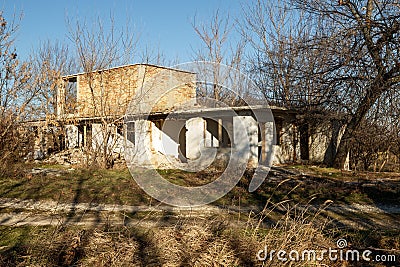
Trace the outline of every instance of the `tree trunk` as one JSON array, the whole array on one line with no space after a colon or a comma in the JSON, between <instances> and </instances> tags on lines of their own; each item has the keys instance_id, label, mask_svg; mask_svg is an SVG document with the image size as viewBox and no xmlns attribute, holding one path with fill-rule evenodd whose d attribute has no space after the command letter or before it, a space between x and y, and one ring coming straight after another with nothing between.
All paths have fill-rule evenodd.
<instances>
[{"instance_id":1,"label":"tree trunk","mask_svg":"<svg viewBox=\"0 0 400 267\"><path fill-rule=\"evenodd\" d=\"M344 133L340 141L335 157L333 164L333 167L340 169L344 169L347 157L348 154L351 146L351 142L352 134L351 134L355 128L350 127L354 129L349 129L349 124L346 128Z\"/></svg>"},{"instance_id":2,"label":"tree trunk","mask_svg":"<svg viewBox=\"0 0 400 267\"><path fill-rule=\"evenodd\" d=\"M378 76L372 84L365 96L360 103L355 113L346 127L345 131L340 141L335 157L333 167L341 169L344 169L345 162L351 146L354 131L359 127L360 123L364 117L376 101L384 91L388 89L388 86L384 87L382 80L382 76Z\"/></svg>"}]
</instances>

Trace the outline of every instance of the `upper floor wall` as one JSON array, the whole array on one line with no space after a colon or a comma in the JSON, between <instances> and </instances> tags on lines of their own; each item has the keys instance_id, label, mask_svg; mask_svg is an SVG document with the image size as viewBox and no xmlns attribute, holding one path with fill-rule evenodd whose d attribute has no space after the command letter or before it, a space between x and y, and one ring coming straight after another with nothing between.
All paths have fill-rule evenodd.
<instances>
[{"instance_id":1,"label":"upper floor wall","mask_svg":"<svg viewBox=\"0 0 400 267\"><path fill-rule=\"evenodd\" d=\"M63 77L58 87L57 98L57 116L59 119L68 118L84 118L97 117L120 116L124 115L128 106L132 101L134 111L149 110L153 112L161 112L170 111L182 106L193 106L196 101L195 74L188 72L158 66L143 64L135 64L86 73L82 73ZM135 109L136 104L139 108Z\"/></svg>"}]
</instances>

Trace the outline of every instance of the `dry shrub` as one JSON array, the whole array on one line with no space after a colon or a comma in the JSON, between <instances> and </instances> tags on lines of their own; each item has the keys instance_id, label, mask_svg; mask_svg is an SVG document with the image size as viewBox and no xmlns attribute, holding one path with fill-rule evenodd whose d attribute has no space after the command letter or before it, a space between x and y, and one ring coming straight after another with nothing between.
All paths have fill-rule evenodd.
<instances>
[{"instance_id":1,"label":"dry shrub","mask_svg":"<svg viewBox=\"0 0 400 267\"><path fill-rule=\"evenodd\" d=\"M116 229L116 231L110 232L108 230L99 228L84 230L80 228L59 226L55 228L47 228L35 230L31 237L30 244L23 261L15 266L140 266L141 259L139 258L138 251L139 245L137 241L129 235L126 229Z\"/></svg>"},{"instance_id":2,"label":"dry shrub","mask_svg":"<svg viewBox=\"0 0 400 267\"><path fill-rule=\"evenodd\" d=\"M318 261L291 261L283 262L278 259L275 253L271 260L268 258L264 261L257 259L257 253L265 248L276 251L283 250L288 253L294 249L300 253L305 250L315 250L316 252L336 246L324 233L328 221L324 221L321 212L325 209L316 209L311 205L289 205L290 201L285 201L275 204L268 200L264 209L258 214L250 213L247 221L236 220L236 215L231 214L220 211L217 215L207 216L178 216L174 223L160 222L157 226L139 223L135 226L99 226L92 229L84 230L80 227L60 227L44 229L37 231L26 254L21 266L29 265L34 266L286 266L321 266L325 264L329 266L339 266L340 262Z\"/></svg>"},{"instance_id":3,"label":"dry shrub","mask_svg":"<svg viewBox=\"0 0 400 267\"><path fill-rule=\"evenodd\" d=\"M306 207L290 206L281 203L265 210L255 216L250 217L245 231L241 222L231 223L232 217L220 215L214 218L208 218L203 220L195 219L182 222L172 227L165 227L153 229L149 237L158 252L160 263L164 266L281 266L285 265L296 266L304 266L326 264L330 266L335 263L324 261L313 262L307 261L282 262L276 258L263 262L257 259L257 254L259 250L264 248L287 251L296 250L300 252L313 249L317 251L336 246L333 242L323 234L325 224L321 221L320 214L322 210L311 210L310 206ZM272 217L276 218L278 212L281 218L271 225L266 225L266 219Z\"/></svg>"},{"instance_id":4,"label":"dry shrub","mask_svg":"<svg viewBox=\"0 0 400 267\"><path fill-rule=\"evenodd\" d=\"M80 230L74 229L66 230L62 227L56 227L55 229L49 228L36 228L31 231L31 238L30 243L24 256L24 260L16 266L69 266L76 262L78 258L82 257L83 253L81 245L85 232Z\"/></svg>"},{"instance_id":5,"label":"dry shrub","mask_svg":"<svg viewBox=\"0 0 400 267\"><path fill-rule=\"evenodd\" d=\"M284 200L278 203L272 203L273 194L267 200L263 210L257 214L252 212L248 214L245 230L238 234L231 235L231 240L232 246L236 248L236 254L240 259L242 265L251 266L325 266L341 266L339 263L329 262L327 258L322 261L301 261L301 252L307 250L314 250L317 252L330 247L335 248L336 246L329 237L325 235L325 231L327 224L330 220L321 214L332 201L328 200L321 207L316 208L311 203L315 198L311 198L307 204L303 205L292 203L289 197L290 193L296 190L299 185L297 185L282 198L289 200ZM294 250L300 252L300 261L289 261L284 262L278 259L276 253L281 250L289 253ZM263 261L258 259L257 255L260 250L265 250L267 247L267 258ZM276 190L283 184L291 179L286 179L277 185ZM271 258L269 253L273 250L276 251Z\"/></svg>"},{"instance_id":6,"label":"dry shrub","mask_svg":"<svg viewBox=\"0 0 400 267\"><path fill-rule=\"evenodd\" d=\"M0 118L0 175L13 175L14 168L11 167L15 165L13 164L24 162L29 152L33 151L34 135L30 128L26 126L22 126L16 122L15 116L11 115L7 115Z\"/></svg>"},{"instance_id":7,"label":"dry shrub","mask_svg":"<svg viewBox=\"0 0 400 267\"><path fill-rule=\"evenodd\" d=\"M138 264L140 261L137 254L139 246L137 241L124 235L120 234L117 235L95 229L92 234L88 237L88 241L84 249L85 253L85 257L80 261L79 266L133 266L134 263Z\"/></svg>"},{"instance_id":8,"label":"dry shrub","mask_svg":"<svg viewBox=\"0 0 400 267\"><path fill-rule=\"evenodd\" d=\"M267 254L261 254L268 257L263 262L256 258L253 264L267 266L341 266L339 262L331 262L326 254L324 260L302 260L302 251L315 250L317 259L321 255L321 251L330 248L335 248L336 244L328 237L324 233L328 219L324 219L321 213L326 206L317 210L310 205L302 206L292 205L282 202L268 209L266 208L257 216L259 220L248 225L247 236L242 238L257 246L251 248L250 255L257 255L258 251L267 249ZM278 259L277 254L281 250L286 252L286 259L291 251L297 251L299 254L299 260L289 260L285 262ZM270 227L263 226L264 220L271 216L276 217L279 213L281 217ZM272 250L276 251L272 255L270 254Z\"/></svg>"},{"instance_id":9,"label":"dry shrub","mask_svg":"<svg viewBox=\"0 0 400 267\"><path fill-rule=\"evenodd\" d=\"M250 216L247 229L244 222L232 220L232 216L221 214L206 218L193 217L185 218L169 226L158 226L138 225L134 227L111 227L107 226L90 229L82 229L82 227L65 226L46 228L37 228L33 233L27 250L20 257L21 261L13 266L182 266L282 266L286 265L295 266L307 266L324 263L330 266L336 266L329 262L312 262L308 261L288 262L281 262L275 257L271 260L261 261L257 259L257 252L267 246L268 250L284 250L288 252L295 250L299 251L312 249L316 250L329 247L334 247L331 241L323 235L323 225L318 226L314 221L317 215L309 210L296 207L285 211L280 220L271 226L265 225L266 216L273 216L271 209L265 209L258 217ZM283 212L276 207L276 211Z\"/></svg>"},{"instance_id":10,"label":"dry shrub","mask_svg":"<svg viewBox=\"0 0 400 267\"><path fill-rule=\"evenodd\" d=\"M196 258L193 265L194 266L240 266L240 261L235 252L231 247L230 242L224 238L219 239L215 240L210 243L206 246L207 249Z\"/></svg>"},{"instance_id":11,"label":"dry shrub","mask_svg":"<svg viewBox=\"0 0 400 267\"><path fill-rule=\"evenodd\" d=\"M224 221L220 221L216 219L204 220L194 220L193 218L190 220L178 223L172 227L164 227L153 231L151 238L153 239L159 254L162 255L162 260L163 266L202 266L198 264L206 260L208 254L213 259L215 264L211 266L232 266L230 265L221 265L216 263L221 262L219 263L225 262L225 253L226 249L222 252L214 249L218 247L222 248L219 237L225 229Z\"/></svg>"},{"instance_id":12,"label":"dry shrub","mask_svg":"<svg viewBox=\"0 0 400 267\"><path fill-rule=\"evenodd\" d=\"M161 260L164 266L179 266L181 261L182 253L179 234L176 232L174 228L168 227L157 229L153 229L150 239L152 240L155 245L155 248L157 255L160 255Z\"/></svg>"}]
</instances>

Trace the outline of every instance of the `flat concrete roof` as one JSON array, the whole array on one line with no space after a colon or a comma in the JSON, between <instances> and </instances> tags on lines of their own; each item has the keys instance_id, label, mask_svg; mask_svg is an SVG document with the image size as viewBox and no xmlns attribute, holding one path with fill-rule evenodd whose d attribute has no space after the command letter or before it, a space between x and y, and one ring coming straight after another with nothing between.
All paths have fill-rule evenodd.
<instances>
[{"instance_id":1,"label":"flat concrete roof","mask_svg":"<svg viewBox=\"0 0 400 267\"><path fill-rule=\"evenodd\" d=\"M128 114L124 117L127 121L138 119L164 119L168 118L173 119L185 119L197 117L205 117L209 116L216 117L228 117L233 115L244 116L250 116L254 115L259 116L261 113L263 116L267 115L268 121L273 119L269 115L290 115L296 115L297 113L282 107L271 106L271 107L264 105L256 105L252 106L247 106L225 107L202 107L190 109L175 110L160 112L153 112L146 114Z\"/></svg>"},{"instance_id":2,"label":"flat concrete roof","mask_svg":"<svg viewBox=\"0 0 400 267\"><path fill-rule=\"evenodd\" d=\"M215 117L229 117L233 115L244 116L252 116L256 113L257 118L260 115L267 116L267 121L271 121L273 119L268 115L272 115L275 117L284 117L286 116L293 117L299 114L295 111L286 109L282 107L261 105L255 105L251 106L221 107L202 107L179 110L174 110L159 112L153 112L149 114L113 115L101 117L102 116L90 117L82 117L74 116L74 114L67 114L61 118L56 118L46 119L42 118L35 120L25 121L24 123L32 125L39 125L46 122L50 124L58 124L58 122L76 124L84 122L98 122L104 120L117 123L125 120L129 121L133 120L142 119L156 120L163 119L173 119L177 120L182 119L188 119L196 117L206 117L210 116ZM231 113L235 111L235 115Z\"/></svg>"},{"instance_id":3,"label":"flat concrete roof","mask_svg":"<svg viewBox=\"0 0 400 267\"><path fill-rule=\"evenodd\" d=\"M89 72L82 72L74 74L66 75L60 77L63 79L67 79L74 78L80 75L87 73L101 72L111 70L117 69L130 67L137 66L149 66L158 68L163 69L186 73L195 74L195 73L178 69L174 68L156 65L152 64L142 63L136 63L132 64L128 64L114 67L109 68L99 69L93 70Z\"/></svg>"}]
</instances>

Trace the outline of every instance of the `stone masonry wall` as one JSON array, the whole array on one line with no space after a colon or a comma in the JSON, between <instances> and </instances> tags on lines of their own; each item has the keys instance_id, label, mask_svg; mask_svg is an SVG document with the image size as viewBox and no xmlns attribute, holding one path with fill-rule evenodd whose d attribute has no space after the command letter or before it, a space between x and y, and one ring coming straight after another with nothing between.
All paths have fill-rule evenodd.
<instances>
[{"instance_id":1,"label":"stone masonry wall","mask_svg":"<svg viewBox=\"0 0 400 267\"><path fill-rule=\"evenodd\" d=\"M130 112L138 114L153 112L169 112L180 109L193 107L196 103L195 74L169 69L146 65L146 66L141 69L139 75L140 84L137 89L138 90L132 103L134 105L130 107Z\"/></svg>"},{"instance_id":2,"label":"stone masonry wall","mask_svg":"<svg viewBox=\"0 0 400 267\"><path fill-rule=\"evenodd\" d=\"M194 104L196 95L194 82L194 74L150 65L130 65L89 73L79 74L77 77L77 88L78 117L91 117L120 115L124 115L129 104L132 100L141 106L150 104L154 107L152 111L163 112L174 109L182 103L189 103ZM166 86L173 89L166 94L161 93Z\"/></svg>"},{"instance_id":3,"label":"stone masonry wall","mask_svg":"<svg viewBox=\"0 0 400 267\"><path fill-rule=\"evenodd\" d=\"M130 100L134 95L137 84L137 66L126 66L128 67L118 68L91 73L80 74L77 79L78 85L77 95L78 111L79 117L89 117L104 116L118 114L124 114L124 111Z\"/></svg>"}]
</instances>

